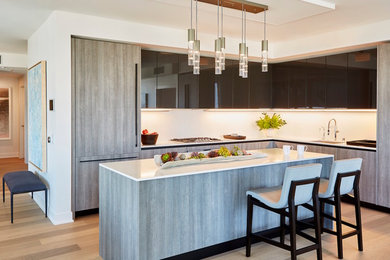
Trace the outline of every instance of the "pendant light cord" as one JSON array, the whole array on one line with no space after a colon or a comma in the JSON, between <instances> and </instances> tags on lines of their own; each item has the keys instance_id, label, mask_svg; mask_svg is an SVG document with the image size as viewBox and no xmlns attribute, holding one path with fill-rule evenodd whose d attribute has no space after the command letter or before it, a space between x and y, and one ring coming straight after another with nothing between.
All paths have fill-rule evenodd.
<instances>
[{"instance_id":1,"label":"pendant light cord","mask_svg":"<svg viewBox=\"0 0 390 260\"><path fill-rule=\"evenodd\" d=\"M246 44L246 25L247 27L246 22L246 9L244 9L244 41Z\"/></svg>"},{"instance_id":2,"label":"pendant light cord","mask_svg":"<svg viewBox=\"0 0 390 260\"><path fill-rule=\"evenodd\" d=\"M266 9L264 12L264 40L266 40Z\"/></svg>"},{"instance_id":3,"label":"pendant light cord","mask_svg":"<svg viewBox=\"0 0 390 260\"><path fill-rule=\"evenodd\" d=\"M217 15L217 38L219 38L220 34L220 28L219 23L220 17L219 13L220 5L220 1L218 0Z\"/></svg>"},{"instance_id":4,"label":"pendant light cord","mask_svg":"<svg viewBox=\"0 0 390 260\"><path fill-rule=\"evenodd\" d=\"M223 37L223 1L221 1L221 37Z\"/></svg>"},{"instance_id":5,"label":"pendant light cord","mask_svg":"<svg viewBox=\"0 0 390 260\"><path fill-rule=\"evenodd\" d=\"M197 41L198 39L198 0L196 0L196 26L195 37Z\"/></svg>"},{"instance_id":6,"label":"pendant light cord","mask_svg":"<svg viewBox=\"0 0 390 260\"><path fill-rule=\"evenodd\" d=\"M243 37L244 39L243 33L244 27L243 23L245 22L243 22L244 18L243 17L244 13L243 9L244 11L243 5L242 3L242 44L243 42Z\"/></svg>"},{"instance_id":7,"label":"pendant light cord","mask_svg":"<svg viewBox=\"0 0 390 260\"><path fill-rule=\"evenodd\" d=\"M190 17L191 21L190 19L191 26L191 29L193 29L193 3L192 5L193 0L189 0L191 1L191 13Z\"/></svg>"}]
</instances>

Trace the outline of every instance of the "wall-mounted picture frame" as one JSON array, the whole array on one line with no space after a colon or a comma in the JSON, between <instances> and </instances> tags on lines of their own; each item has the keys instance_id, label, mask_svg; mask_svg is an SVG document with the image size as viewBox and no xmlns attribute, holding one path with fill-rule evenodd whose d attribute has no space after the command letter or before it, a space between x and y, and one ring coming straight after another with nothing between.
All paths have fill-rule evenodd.
<instances>
[{"instance_id":1,"label":"wall-mounted picture frame","mask_svg":"<svg viewBox=\"0 0 390 260\"><path fill-rule=\"evenodd\" d=\"M47 168L47 148L46 144L47 136L47 119L46 102L47 104L46 95L46 61L41 61L28 69L28 83L27 87L28 103L28 157L29 163L42 172L46 172Z\"/></svg>"},{"instance_id":2,"label":"wall-mounted picture frame","mask_svg":"<svg viewBox=\"0 0 390 260\"><path fill-rule=\"evenodd\" d=\"M11 121L12 105L11 107L12 102L11 95L11 88L0 88L0 141L3 140L10 140L11 138L11 132L12 134L11 128L12 124Z\"/></svg>"}]
</instances>

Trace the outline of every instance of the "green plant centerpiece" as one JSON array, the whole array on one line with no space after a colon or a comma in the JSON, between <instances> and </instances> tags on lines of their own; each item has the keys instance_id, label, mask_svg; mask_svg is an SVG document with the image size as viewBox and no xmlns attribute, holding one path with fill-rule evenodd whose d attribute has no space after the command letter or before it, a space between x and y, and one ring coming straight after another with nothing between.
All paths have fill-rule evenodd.
<instances>
[{"instance_id":1,"label":"green plant centerpiece","mask_svg":"<svg viewBox=\"0 0 390 260\"><path fill-rule=\"evenodd\" d=\"M272 114L274 115L270 116L266 113L262 113L262 116L256 122L257 125L261 131L263 131L267 138L270 135L269 130L275 130L279 129L283 126L287 124L285 120L283 120L279 114L274 113Z\"/></svg>"}]
</instances>

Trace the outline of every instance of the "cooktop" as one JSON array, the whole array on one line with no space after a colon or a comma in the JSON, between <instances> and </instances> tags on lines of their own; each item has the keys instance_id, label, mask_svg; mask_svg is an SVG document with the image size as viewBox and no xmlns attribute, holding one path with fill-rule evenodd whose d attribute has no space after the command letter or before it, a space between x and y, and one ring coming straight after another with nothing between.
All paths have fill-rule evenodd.
<instances>
[{"instance_id":1,"label":"cooktop","mask_svg":"<svg viewBox=\"0 0 390 260\"><path fill-rule=\"evenodd\" d=\"M174 138L170 140L173 141L185 143L197 143L212 142L221 141L220 139L207 137L193 137L189 138Z\"/></svg>"}]
</instances>

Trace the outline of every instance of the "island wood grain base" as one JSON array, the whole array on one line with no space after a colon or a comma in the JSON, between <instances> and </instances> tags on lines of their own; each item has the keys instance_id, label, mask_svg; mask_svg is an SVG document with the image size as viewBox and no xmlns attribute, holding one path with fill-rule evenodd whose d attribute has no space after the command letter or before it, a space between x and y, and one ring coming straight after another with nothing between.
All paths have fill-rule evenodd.
<instances>
[{"instance_id":1,"label":"island wood grain base","mask_svg":"<svg viewBox=\"0 0 390 260\"><path fill-rule=\"evenodd\" d=\"M246 191L255 188L277 186L282 184L285 170L289 166L313 163L322 163L323 167L321 177L328 177L333 157L289 162L282 162L270 165L260 165L255 167L165 178L142 181L136 181L109 169L101 166L99 186L100 193L99 240L100 256L104 259L161 259L179 255L196 250L239 239L246 235ZM279 226L279 219L273 213L260 209L254 209L253 232L257 232L275 228ZM312 217L312 213L302 208L299 212L298 219L304 219ZM331 208L326 208L326 212L332 214Z\"/></svg>"}]
</instances>

